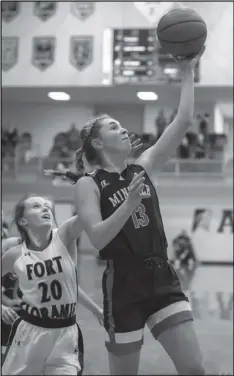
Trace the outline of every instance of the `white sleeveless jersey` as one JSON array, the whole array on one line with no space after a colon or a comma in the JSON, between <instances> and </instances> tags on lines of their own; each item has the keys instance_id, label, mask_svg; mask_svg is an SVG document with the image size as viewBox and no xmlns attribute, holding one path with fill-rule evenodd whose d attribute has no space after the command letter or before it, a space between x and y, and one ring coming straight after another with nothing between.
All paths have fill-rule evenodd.
<instances>
[{"instance_id":1,"label":"white sleeveless jersey","mask_svg":"<svg viewBox=\"0 0 234 376\"><path fill-rule=\"evenodd\" d=\"M72 316L76 313L76 308L78 292L77 269L66 248L59 237L57 230L53 230L52 239L48 247L42 251L33 251L28 249L24 242L22 246L21 256L17 259L14 265L15 272L19 280L19 286L23 294L22 301L22 309L29 314L42 318L68 318Z\"/></svg>"}]
</instances>

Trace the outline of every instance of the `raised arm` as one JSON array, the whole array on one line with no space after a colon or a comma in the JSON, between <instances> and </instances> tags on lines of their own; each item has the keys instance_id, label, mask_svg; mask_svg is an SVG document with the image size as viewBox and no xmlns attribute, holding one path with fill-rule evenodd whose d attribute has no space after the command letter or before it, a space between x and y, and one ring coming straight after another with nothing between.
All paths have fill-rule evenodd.
<instances>
[{"instance_id":1,"label":"raised arm","mask_svg":"<svg viewBox=\"0 0 234 376\"><path fill-rule=\"evenodd\" d=\"M76 240L78 239L83 229L83 226L77 214L63 223L58 229L58 234L60 238L65 246L68 246Z\"/></svg>"},{"instance_id":2,"label":"raised arm","mask_svg":"<svg viewBox=\"0 0 234 376\"><path fill-rule=\"evenodd\" d=\"M103 249L106 245L110 243L120 231L130 216L135 207L139 204L144 196L139 195L143 187L142 184L144 182L143 171L133 178L131 183L128 197L110 217L104 220L102 218L100 207L100 193L98 188L93 179L87 176L82 178L77 182L75 196L76 209L79 214L79 217L90 240L94 247L99 250Z\"/></svg>"},{"instance_id":3,"label":"raised arm","mask_svg":"<svg viewBox=\"0 0 234 376\"><path fill-rule=\"evenodd\" d=\"M147 150L139 157L135 163L141 165L146 170L148 175L152 176L154 172L161 170L164 165L168 160L178 146L191 123L193 119L194 105L194 68L204 51L203 48L199 55L188 61L182 60L178 63L182 72L182 85L180 101L178 111L176 116L172 123L169 125L155 145Z\"/></svg>"}]
</instances>

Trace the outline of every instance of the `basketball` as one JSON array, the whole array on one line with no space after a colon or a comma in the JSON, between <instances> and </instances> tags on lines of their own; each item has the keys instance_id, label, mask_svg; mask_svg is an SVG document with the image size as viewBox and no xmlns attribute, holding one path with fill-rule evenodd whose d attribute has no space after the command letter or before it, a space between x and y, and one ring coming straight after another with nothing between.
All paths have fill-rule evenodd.
<instances>
[{"instance_id":1,"label":"basketball","mask_svg":"<svg viewBox=\"0 0 234 376\"><path fill-rule=\"evenodd\" d=\"M157 27L157 36L162 48L167 52L175 56L187 57L198 54L201 49L205 43L207 36L207 27L205 21L197 13L197 12L191 9L174 9L165 14L160 20Z\"/></svg>"}]
</instances>

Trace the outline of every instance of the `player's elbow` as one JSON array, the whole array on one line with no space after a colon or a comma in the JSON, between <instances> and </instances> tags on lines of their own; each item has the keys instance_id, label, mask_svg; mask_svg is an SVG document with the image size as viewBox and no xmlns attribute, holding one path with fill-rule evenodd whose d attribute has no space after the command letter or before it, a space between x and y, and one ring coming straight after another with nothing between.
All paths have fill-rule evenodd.
<instances>
[{"instance_id":1,"label":"player's elbow","mask_svg":"<svg viewBox=\"0 0 234 376\"><path fill-rule=\"evenodd\" d=\"M96 248L98 250L102 249L102 236L97 232L95 227L93 226L90 228L85 227L87 228L85 230L90 241L94 248Z\"/></svg>"},{"instance_id":2,"label":"player's elbow","mask_svg":"<svg viewBox=\"0 0 234 376\"><path fill-rule=\"evenodd\" d=\"M94 247L95 248L98 250L100 250L104 247L103 244L102 238L101 240L99 236L91 235L90 234L89 238L91 242L91 243Z\"/></svg>"},{"instance_id":3,"label":"player's elbow","mask_svg":"<svg viewBox=\"0 0 234 376\"><path fill-rule=\"evenodd\" d=\"M101 250L105 248L110 242L110 241L109 237L105 236L105 234L100 234L99 232L97 233L94 231L89 237L92 244L96 249L100 251Z\"/></svg>"},{"instance_id":4,"label":"player's elbow","mask_svg":"<svg viewBox=\"0 0 234 376\"><path fill-rule=\"evenodd\" d=\"M107 231L102 221L98 222L96 222L91 225L86 223L85 228L86 233L91 243L97 250L101 250L102 249L109 243L112 238L110 236L110 231Z\"/></svg>"}]
</instances>

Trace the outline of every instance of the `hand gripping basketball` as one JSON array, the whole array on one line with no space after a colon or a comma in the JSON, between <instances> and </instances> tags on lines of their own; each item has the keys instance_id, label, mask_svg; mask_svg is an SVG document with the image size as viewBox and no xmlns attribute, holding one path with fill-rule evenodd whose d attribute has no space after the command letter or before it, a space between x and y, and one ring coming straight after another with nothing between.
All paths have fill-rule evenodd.
<instances>
[{"instance_id":1,"label":"hand gripping basketball","mask_svg":"<svg viewBox=\"0 0 234 376\"><path fill-rule=\"evenodd\" d=\"M174 57L174 59L178 64L179 65L181 70L183 71L189 68L192 69L196 66L197 63L200 59L203 54L204 54L205 50L205 48L207 47L203 46L198 54L194 55L192 55L185 57Z\"/></svg>"},{"instance_id":2,"label":"hand gripping basketball","mask_svg":"<svg viewBox=\"0 0 234 376\"><path fill-rule=\"evenodd\" d=\"M145 181L144 173L146 172L142 171L141 172L137 174L135 173L133 178L129 186L129 192L128 196L127 201L131 206L133 209L138 206L141 202L142 199L148 197L148 195L144 193L143 189L144 187L144 179Z\"/></svg>"}]
</instances>

